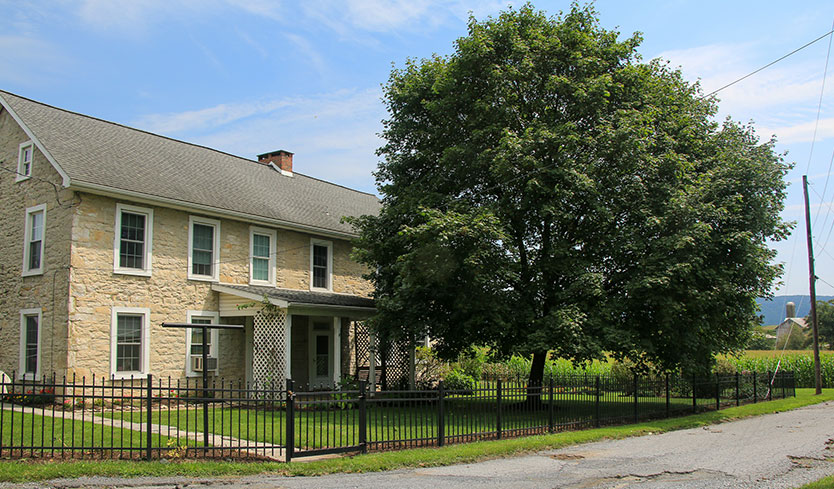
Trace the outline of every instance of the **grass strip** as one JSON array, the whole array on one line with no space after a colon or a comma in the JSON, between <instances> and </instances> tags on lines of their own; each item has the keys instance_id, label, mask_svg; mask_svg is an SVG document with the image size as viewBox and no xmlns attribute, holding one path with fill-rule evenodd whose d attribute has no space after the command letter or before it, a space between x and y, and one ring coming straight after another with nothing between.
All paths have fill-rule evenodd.
<instances>
[{"instance_id":1,"label":"grass strip","mask_svg":"<svg viewBox=\"0 0 834 489\"><path fill-rule=\"evenodd\" d=\"M730 408L682 417L657 420L634 424L497 441L486 441L435 448L427 448L375 453L364 455L306 462L281 463L276 462L172 461L137 462L133 461L94 461L42 462L21 460L0 462L0 481L7 482L37 481L58 478L73 478L85 476L110 476L117 477L162 476L209 477L263 474L294 476L311 476L338 473L370 472L407 468L443 466L462 463L469 463L608 439L617 439L698 427L755 416L785 411L823 402L834 400L834 389L824 391L820 396L813 395L813 389L797 389L797 397Z\"/></svg>"},{"instance_id":2,"label":"grass strip","mask_svg":"<svg viewBox=\"0 0 834 489\"><path fill-rule=\"evenodd\" d=\"M834 476L829 476L819 480L802 486L798 489L834 489Z\"/></svg>"}]
</instances>

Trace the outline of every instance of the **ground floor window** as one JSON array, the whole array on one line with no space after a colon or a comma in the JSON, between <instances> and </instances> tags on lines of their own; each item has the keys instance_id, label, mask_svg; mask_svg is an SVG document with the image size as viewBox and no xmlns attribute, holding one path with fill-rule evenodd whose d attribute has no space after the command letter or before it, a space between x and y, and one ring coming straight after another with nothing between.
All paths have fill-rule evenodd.
<instances>
[{"instance_id":1,"label":"ground floor window","mask_svg":"<svg viewBox=\"0 0 834 489\"><path fill-rule=\"evenodd\" d=\"M40 330L41 318L41 309L25 309L20 312L20 357L19 376L25 378L37 378L40 374L40 342L41 334Z\"/></svg>"},{"instance_id":2,"label":"ground floor window","mask_svg":"<svg viewBox=\"0 0 834 489\"><path fill-rule=\"evenodd\" d=\"M114 307L112 313L111 336L111 375L117 378L127 378L133 375L142 375L147 374L149 365L149 321L150 311L146 308L130 308Z\"/></svg>"}]
</instances>

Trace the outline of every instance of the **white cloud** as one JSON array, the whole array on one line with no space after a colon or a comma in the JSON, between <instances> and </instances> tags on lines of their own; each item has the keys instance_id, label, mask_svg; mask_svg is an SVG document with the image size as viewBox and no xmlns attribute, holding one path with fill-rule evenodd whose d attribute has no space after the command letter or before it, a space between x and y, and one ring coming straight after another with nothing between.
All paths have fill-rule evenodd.
<instances>
[{"instance_id":1,"label":"white cloud","mask_svg":"<svg viewBox=\"0 0 834 489\"><path fill-rule=\"evenodd\" d=\"M362 91L346 90L310 97L287 98L254 102L231 102L207 108L179 113L146 115L135 122L135 126L154 132L162 133L251 159L257 154L278 149L285 149L296 153L294 167L296 171L373 193L371 173L376 167L375 149L381 145L381 140L375 135L380 131L384 108L379 99L381 94L378 88Z\"/></svg>"},{"instance_id":2,"label":"white cloud","mask_svg":"<svg viewBox=\"0 0 834 489\"><path fill-rule=\"evenodd\" d=\"M54 82L60 79L59 75L71 64L71 59L65 54L61 48L43 40L21 36L0 36L0 81L10 84L28 85Z\"/></svg>"},{"instance_id":3,"label":"white cloud","mask_svg":"<svg viewBox=\"0 0 834 489\"><path fill-rule=\"evenodd\" d=\"M757 129L758 134L764 137L768 136L772 134L776 135L778 142L783 144L800 143L810 143L814 140L816 120L811 120L792 125L772 127L762 127ZM830 138L834 138L834 118L820 118L816 133L816 142Z\"/></svg>"},{"instance_id":4,"label":"white cloud","mask_svg":"<svg viewBox=\"0 0 834 489\"><path fill-rule=\"evenodd\" d=\"M307 39L296 34L288 33L284 33L285 38L289 40L303 56L303 57L322 78L326 77L327 71L327 64L323 57Z\"/></svg>"}]
</instances>

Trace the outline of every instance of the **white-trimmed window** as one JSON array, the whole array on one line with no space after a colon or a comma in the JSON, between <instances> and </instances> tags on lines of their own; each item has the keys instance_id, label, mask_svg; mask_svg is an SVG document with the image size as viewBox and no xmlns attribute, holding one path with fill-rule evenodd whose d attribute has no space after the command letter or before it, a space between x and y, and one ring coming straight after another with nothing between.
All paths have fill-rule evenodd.
<instances>
[{"instance_id":1,"label":"white-trimmed window","mask_svg":"<svg viewBox=\"0 0 834 489\"><path fill-rule=\"evenodd\" d=\"M32 174L32 170L34 151L34 145L32 141L27 141L19 145L19 150L17 174L15 181L17 182L29 179Z\"/></svg>"},{"instance_id":2,"label":"white-trimmed window","mask_svg":"<svg viewBox=\"0 0 834 489\"><path fill-rule=\"evenodd\" d=\"M116 204L114 255L114 273L147 276L151 275L152 265L153 209L133 206L124 204Z\"/></svg>"},{"instance_id":3,"label":"white-trimmed window","mask_svg":"<svg viewBox=\"0 0 834 489\"><path fill-rule=\"evenodd\" d=\"M189 219L188 254L188 279L214 281L219 281L220 221L191 215Z\"/></svg>"},{"instance_id":4,"label":"white-trimmed window","mask_svg":"<svg viewBox=\"0 0 834 489\"><path fill-rule=\"evenodd\" d=\"M311 290L332 290L332 252L333 246L332 242L313 238L310 245L310 284Z\"/></svg>"},{"instance_id":5,"label":"white-trimmed window","mask_svg":"<svg viewBox=\"0 0 834 489\"><path fill-rule=\"evenodd\" d=\"M111 322L111 375L118 379L122 379L147 374L149 370L149 342L150 338L149 329L150 308L113 307Z\"/></svg>"},{"instance_id":6,"label":"white-trimmed window","mask_svg":"<svg viewBox=\"0 0 834 489\"><path fill-rule=\"evenodd\" d=\"M197 376L202 375L202 371L194 370L194 362L193 358L199 357L201 363L202 355L202 328L186 328L186 372L188 376ZM187 310L187 322L194 324L219 324L219 313L214 311L197 311ZM208 353L208 357L218 359L219 337L219 329L209 329L207 339ZM215 360L214 368L208 369L211 371L217 371L217 360Z\"/></svg>"},{"instance_id":7,"label":"white-trimmed window","mask_svg":"<svg viewBox=\"0 0 834 489\"><path fill-rule=\"evenodd\" d=\"M20 311L20 353L19 372L18 377L24 379L35 379L40 377L41 373L40 348L42 309L25 309Z\"/></svg>"},{"instance_id":8,"label":"white-trimmed window","mask_svg":"<svg viewBox=\"0 0 834 489\"><path fill-rule=\"evenodd\" d=\"M22 275L25 276L42 274L44 267L44 245L45 231L46 203L26 209L24 236L23 270Z\"/></svg>"},{"instance_id":9,"label":"white-trimmed window","mask_svg":"<svg viewBox=\"0 0 834 489\"><path fill-rule=\"evenodd\" d=\"M275 274L276 264L276 245L277 235L276 231L252 226L250 229L250 284L276 286Z\"/></svg>"}]
</instances>

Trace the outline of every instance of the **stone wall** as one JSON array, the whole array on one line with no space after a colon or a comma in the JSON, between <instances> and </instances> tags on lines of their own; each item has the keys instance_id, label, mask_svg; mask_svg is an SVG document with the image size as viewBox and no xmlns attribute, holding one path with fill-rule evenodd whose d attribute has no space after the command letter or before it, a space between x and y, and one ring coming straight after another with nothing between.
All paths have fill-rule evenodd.
<instances>
[{"instance_id":1,"label":"stone wall","mask_svg":"<svg viewBox=\"0 0 834 489\"><path fill-rule=\"evenodd\" d=\"M157 376L179 378L185 375L186 347L184 330L161 328L162 322L186 322L186 310L219 311L218 293L211 291L211 282L187 279L188 233L189 212L85 194L75 216L72 231L73 282L71 287L69 359L78 375L110 375L111 313L113 307L138 307L150 309L150 372ZM150 277L117 274L113 272L116 208L117 201L153 209L152 273ZM308 290L310 277L310 234L277 229L276 283L278 287ZM220 218L220 283L247 284L249 280L249 223ZM361 278L362 268L349 259L350 245L347 241L331 240L334 244L333 292L371 295L371 286ZM245 376L244 359L245 339L242 332L222 332L219 352L220 376L237 379Z\"/></svg>"},{"instance_id":2,"label":"stone wall","mask_svg":"<svg viewBox=\"0 0 834 489\"><path fill-rule=\"evenodd\" d=\"M40 374L63 373L67 362L66 338L68 283L69 269L71 216L78 201L70 190L60 190L62 178L38 149L34 151L31 178L16 183L19 144L30 139L9 114L0 106L0 207L2 211L0 215L0 268L0 343L0 370L10 373L19 370L20 352L20 310L40 308L42 312L40 328ZM46 203L43 263L43 275L22 277L25 219L25 209Z\"/></svg>"}]
</instances>

